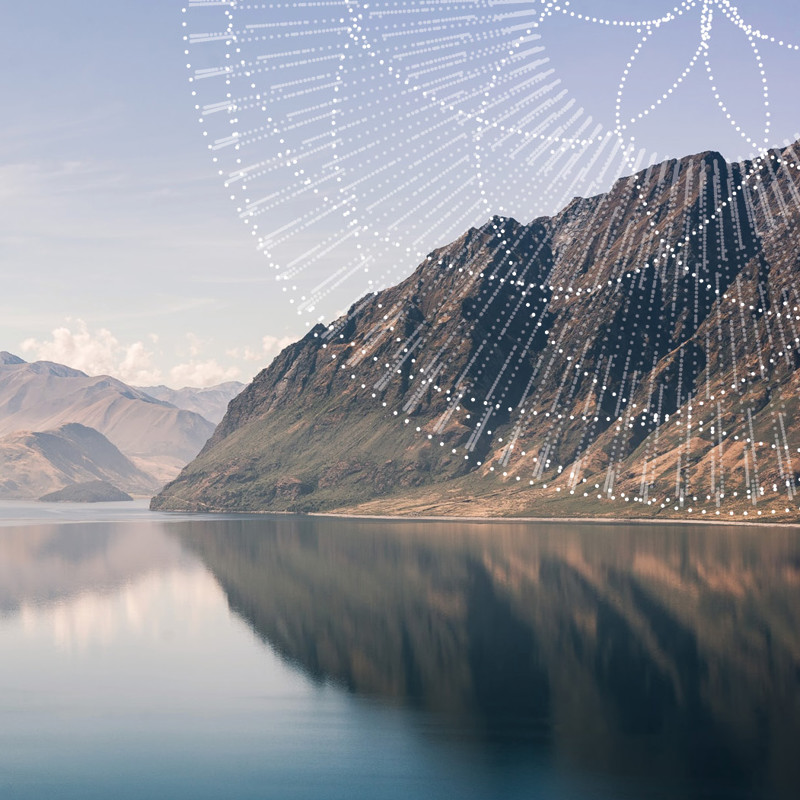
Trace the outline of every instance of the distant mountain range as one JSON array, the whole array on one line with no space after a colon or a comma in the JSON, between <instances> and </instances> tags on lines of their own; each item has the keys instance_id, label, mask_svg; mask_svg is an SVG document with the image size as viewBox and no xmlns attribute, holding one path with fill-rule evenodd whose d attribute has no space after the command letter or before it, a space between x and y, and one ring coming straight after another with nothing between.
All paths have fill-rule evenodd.
<instances>
[{"instance_id":1,"label":"distant mountain range","mask_svg":"<svg viewBox=\"0 0 800 800\"><path fill-rule=\"evenodd\" d=\"M244 389L245 384L233 381L206 388L193 388L187 387L177 390L162 385L149 387L136 387L142 392L153 398L167 403L178 408L194 412L216 425L221 421L228 407L228 403Z\"/></svg>"},{"instance_id":2,"label":"distant mountain range","mask_svg":"<svg viewBox=\"0 0 800 800\"><path fill-rule=\"evenodd\" d=\"M35 499L71 484L93 481L105 481L139 495L152 493L160 487L160 482L151 475L138 468L105 437L96 430L77 423L68 423L54 430L39 432L17 432L0 437L0 498Z\"/></svg>"},{"instance_id":3,"label":"distant mountain range","mask_svg":"<svg viewBox=\"0 0 800 800\"><path fill-rule=\"evenodd\" d=\"M203 452L152 503L158 509L290 510L393 514L685 517L795 519L800 453L800 296L800 149L796 144L756 162L729 164L716 152L665 162L617 182L608 194L572 201L561 213L526 224L498 216L430 255L402 284L363 298L330 327L316 326L304 339L286 348L234 401Z\"/></svg>"},{"instance_id":4,"label":"distant mountain range","mask_svg":"<svg viewBox=\"0 0 800 800\"><path fill-rule=\"evenodd\" d=\"M107 376L91 377L80 371L52 362L29 363L7 352L0 352L0 497L33 498L64 488L68 484L99 480L107 481L131 494L150 495L194 457L214 431L215 422L186 407L202 408L216 419L241 385L233 383L207 389L186 389L175 391L159 386L152 392L171 395L169 402Z\"/></svg>"}]
</instances>

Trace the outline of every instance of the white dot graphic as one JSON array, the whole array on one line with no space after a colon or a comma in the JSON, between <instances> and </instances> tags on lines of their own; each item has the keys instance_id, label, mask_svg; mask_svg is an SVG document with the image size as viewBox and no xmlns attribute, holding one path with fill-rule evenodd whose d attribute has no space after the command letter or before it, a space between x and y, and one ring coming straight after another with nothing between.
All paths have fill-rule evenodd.
<instances>
[{"instance_id":1,"label":"white dot graphic","mask_svg":"<svg viewBox=\"0 0 800 800\"><path fill-rule=\"evenodd\" d=\"M779 236L796 236L800 180L797 151L770 149L773 115L764 53L770 48L797 53L798 45L754 28L728 0L686 0L638 20L602 16L599 4L546 0L524 3L499 0L286 3L198 2L185 8L187 69L201 129L235 210L293 309L312 326L359 299L349 315L373 315L376 323L361 340L350 340L345 316L321 337L343 378L414 433L469 468L516 489L570 495L577 501L640 505L685 514L718 513L729 502L750 504L773 503L779 514L796 492L794 465L800 443L788 441L786 396L778 391L800 348L799 299L793 285L779 285L765 276L746 286L737 278L755 256L746 243L763 240L781 259ZM548 27L554 22L630 32L632 44L604 126L578 104L548 57ZM643 122L664 111L695 76L704 76L705 99L740 138L750 158L729 168L720 159L660 163L637 134ZM648 46L678 21L697 20L696 42L682 71L637 108L629 89ZM714 38L723 25L737 32L760 80L760 125L738 119L719 85ZM508 212L529 221L570 207L574 197L591 198L615 186L603 200L578 202L573 213L587 224L554 249L545 225L519 225ZM379 313L374 293L400 283L421 263L434 267ZM601 298L616 326L600 337L582 312ZM712 342L726 386L707 385L706 341ZM455 333L443 338L435 321L464 316ZM604 242L593 241L591 220L606 217ZM603 464L599 465L593 443L602 440ZM402 382L402 405L390 402ZM457 249L444 246L469 232Z\"/></svg>"}]
</instances>

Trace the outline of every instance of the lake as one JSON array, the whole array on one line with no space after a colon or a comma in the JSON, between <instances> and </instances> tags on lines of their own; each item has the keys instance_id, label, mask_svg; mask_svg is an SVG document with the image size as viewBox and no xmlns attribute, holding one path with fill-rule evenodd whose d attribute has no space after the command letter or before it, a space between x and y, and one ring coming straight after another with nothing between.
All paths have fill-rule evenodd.
<instances>
[{"instance_id":1,"label":"lake","mask_svg":"<svg viewBox=\"0 0 800 800\"><path fill-rule=\"evenodd\" d=\"M90 507L0 503L0 798L308 798L312 799L507 798L588 799L797 798L800 785L800 531L768 527L490 522L369 521L297 516L191 516L152 514L139 502Z\"/></svg>"}]
</instances>

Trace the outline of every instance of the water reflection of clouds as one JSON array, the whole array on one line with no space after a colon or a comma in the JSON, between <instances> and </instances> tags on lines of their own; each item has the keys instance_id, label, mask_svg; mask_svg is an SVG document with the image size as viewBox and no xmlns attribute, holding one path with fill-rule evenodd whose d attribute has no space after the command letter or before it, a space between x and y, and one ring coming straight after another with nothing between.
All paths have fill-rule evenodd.
<instances>
[{"instance_id":1,"label":"water reflection of clouds","mask_svg":"<svg viewBox=\"0 0 800 800\"><path fill-rule=\"evenodd\" d=\"M153 642L171 638L178 626L184 634L199 634L208 624L208 617L225 601L219 586L204 568L196 566L191 568L164 572L152 572L105 592L97 590L87 591L46 605L34 602L24 602L19 609L20 624L25 637L52 641L58 647L72 651L83 651L93 646L107 647L118 642Z\"/></svg>"},{"instance_id":2,"label":"water reflection of clouds","mask_svg":"<svg viewBox=\"0 0 800 800\"><path fill-rule=\"evenodd\" d=\"M90 526L47 524L39 524L0 530L0 611L13 615L23 604L48 606L64 598L91 591L108 594L116 587L124 586L140 575L151 571L168 569L187 561L179 546L164 535L160 525L135 527L124 523L101 523Z\"/></svg>"},{"instance_id":3,"label":"water reflection of clouds","mask_svg":"<svg viewBox=\"0 0 800 800\"><path fill-rule=\"evenodd\" d=\"M163 524L140 525L123 522L102 522L90 525L68 524L39 524L0 530L0 611L6 617L5 634L72 652L83 652L93 647L108 647L113 644L167 640L179 629L190 635L199 634L212 616L212 608L226 605L215 579L193 558L187 555L173 538L166 535Z\"/></svg>"}]
</instances>

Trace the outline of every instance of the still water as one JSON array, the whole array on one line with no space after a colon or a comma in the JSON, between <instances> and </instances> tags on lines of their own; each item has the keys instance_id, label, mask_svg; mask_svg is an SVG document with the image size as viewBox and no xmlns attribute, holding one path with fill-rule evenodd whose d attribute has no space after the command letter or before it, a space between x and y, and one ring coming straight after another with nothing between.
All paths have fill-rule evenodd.
<instances>
[{"instance_id":1,"label":"still water","mask_svg":"<svg viewBox=\"0 0 800 800\"><path fill-rule=\"evenodd\" d=\"M775 528L365 521L299 517L185 517L150 514L142 506L48 507L0 504L0 798L319 798L465 798L660 798L797 798L800 794L800 532Z\"/></svg>"}]
</instances>

